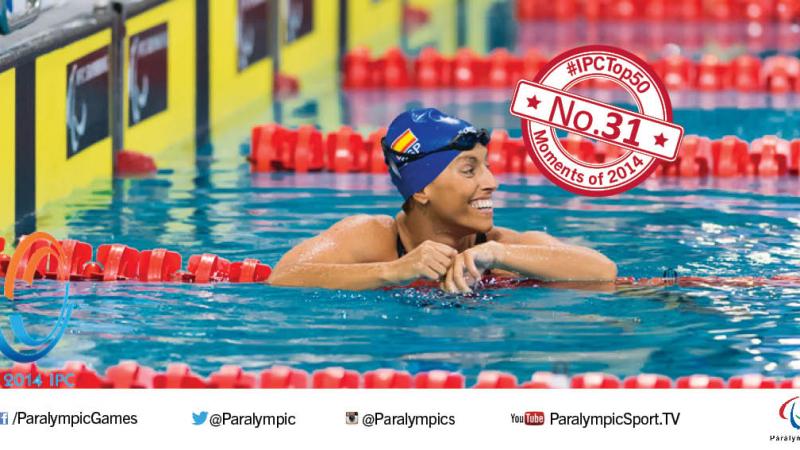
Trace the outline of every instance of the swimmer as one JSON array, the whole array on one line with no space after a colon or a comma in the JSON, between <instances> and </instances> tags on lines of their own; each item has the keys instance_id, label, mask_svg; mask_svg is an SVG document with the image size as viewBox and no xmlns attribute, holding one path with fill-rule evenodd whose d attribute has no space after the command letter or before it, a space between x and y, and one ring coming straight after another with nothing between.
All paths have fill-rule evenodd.
<instances>
[{"instance_id":1,"label":"swimmer","mask_svg":"<svg viewBox=\"0 0 800 450\"><path fill-rule=\"evenodd\" d=\"M356 215L343 219L324 232L299 244L284 255L274 268L268 281L271 285L320 287L335 289L362 290L407 284L419 279L436 280L446 292L469 293L482 275L512 276L554 281L577 281L612 282L617 274L616 265L604 255L589 248L567 244L541 231L520 231L494 226L492 197L498 186L487 161L488 132L433 108L411 110L400 114L390 125L382 141L384 156L392 181L404 199L402 210L394 217L383 215Z\"/></svg>"}]
</instances>

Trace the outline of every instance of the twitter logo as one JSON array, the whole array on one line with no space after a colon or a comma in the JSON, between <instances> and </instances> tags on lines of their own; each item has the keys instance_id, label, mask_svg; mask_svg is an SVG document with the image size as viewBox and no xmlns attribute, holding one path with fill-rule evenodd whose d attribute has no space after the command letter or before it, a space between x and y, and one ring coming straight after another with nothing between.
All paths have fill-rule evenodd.
<instances>
[{"instance_id":1,"label":"twitter logo","mask_svg":"<svg viewBox=\"0 0 800 450\"><path fill-rule=\"evenodd\" d=\"M205 423L208 415L208 411L202 411L199 413L192 413L193 423L195 425L201 425Z\"/></svg>"}]
</instances>

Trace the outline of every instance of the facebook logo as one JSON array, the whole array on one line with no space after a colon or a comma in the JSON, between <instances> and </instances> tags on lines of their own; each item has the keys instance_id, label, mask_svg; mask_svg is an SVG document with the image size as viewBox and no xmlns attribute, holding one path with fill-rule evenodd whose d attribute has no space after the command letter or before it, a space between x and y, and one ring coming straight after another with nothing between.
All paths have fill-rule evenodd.
<instances>
[{"instance_id":1,"label":"facebook logo","mask_svg":"<svg viewBox=\"0 0 800 450\"><path fill-rule=\"evenodd\" d=\"M8 413L6 412L0 412L0 425L7 425L8 423Z\"/></svg>"}]
</instances>

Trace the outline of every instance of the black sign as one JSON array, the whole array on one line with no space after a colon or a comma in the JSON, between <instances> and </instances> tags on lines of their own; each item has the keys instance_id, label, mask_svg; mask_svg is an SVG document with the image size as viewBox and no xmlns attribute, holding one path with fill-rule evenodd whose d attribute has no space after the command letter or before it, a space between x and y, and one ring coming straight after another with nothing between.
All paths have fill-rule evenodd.
<instances>
[{"instance_id":1,"label":"black sign","mask_svg":"<svg viewBox=\"0 0 800 450\"><path fill-rule=\"evenodd\" d=\"M167 109L167 51L168 43L167 24L165 23L148 29L132 36L129 41L129 72L128 77L129 113L129 126L136 124L162 111Z\"/></svg>"},{"instance_id":2,"label":"black sign","mask_svg":"<svg viewBox=\"0 0 800 450\"><path fill-rule=\"evenodd\" d=\"M108 137L109 133L109 66L108 47L103 47L67 65L67 90L66 94L67 112L66 122L67 144L67 158L71 157L88 147Z\"/></svg>"},{"instance_id":3,"label":"black sign","mask_svg":"<svg viewBox=\"0 0 800 450\"><path fill-rule=\"evenodd\" d=\"M304 36L313 30L313 0L289 0L288 9L288 14L286 26L287 33L286 36L286 43L290 43Z\"/></svg>"},{"instance_id":4,"label":"black sign","mask_svg":"<svg viewBox=\"0 0 800 450\"><path fill-rule=\"evenodd\" d=\"M238 70L241 71L255 63L266 58L269 52L268 45L269 40L268 25L268 13L269 9L267 0L238 0L237 33L238 59Z\"/></svg>"}]
</instances>

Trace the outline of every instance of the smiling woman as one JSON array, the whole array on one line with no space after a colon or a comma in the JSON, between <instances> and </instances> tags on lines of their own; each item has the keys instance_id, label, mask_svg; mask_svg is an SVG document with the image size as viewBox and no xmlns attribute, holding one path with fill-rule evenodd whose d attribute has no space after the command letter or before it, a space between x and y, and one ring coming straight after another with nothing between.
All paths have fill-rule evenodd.
<instances>
[{"instance_id":1,"label":"smiling woman","mask_svg":"<svg viewBox=\"0 0 800 450\"><path fill-rule=\"evenodd\" d=\"M275 267L268 281L272 285L307 286L358 290L400 285L420 279L436 280L447 292L471 292L471 287L484 273L529 277L543 280L614 281L617 272L615 264L603 255L589 248L567 245L543 232L521 232L494 226L492 194L499 188L487 162L488 133L460 119L446 115L435 108L405 111L392 122L383 141L384 155L393 182L405 200L402 210L395 217L359 215L344 219L319 235L303 242L285 254Z\"/></svg>"}]
</instances>

